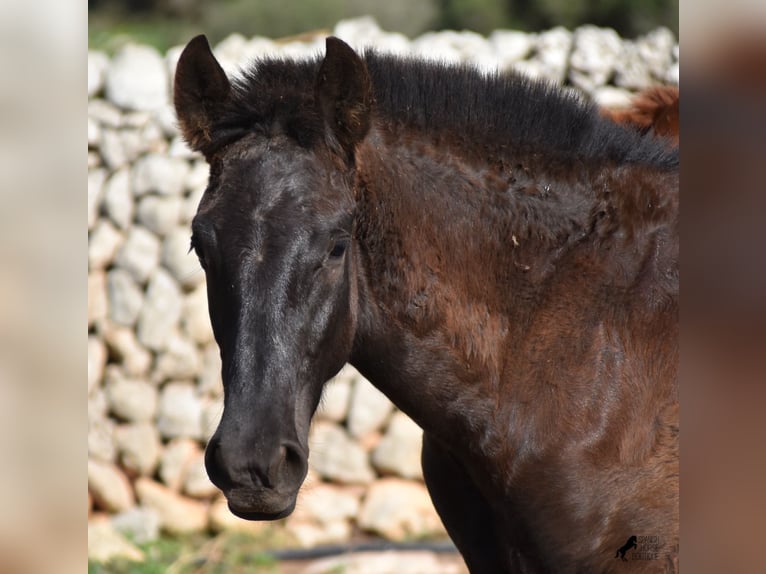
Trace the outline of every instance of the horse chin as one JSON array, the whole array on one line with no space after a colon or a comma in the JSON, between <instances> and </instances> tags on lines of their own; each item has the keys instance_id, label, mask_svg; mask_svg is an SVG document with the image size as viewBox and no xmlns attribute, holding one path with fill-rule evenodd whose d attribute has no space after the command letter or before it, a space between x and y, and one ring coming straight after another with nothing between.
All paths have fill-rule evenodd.
<instances>
[{"instance_id":1,"label":"horse chin","mask_svg":"<svg viewBox=\"0 0 766 574\"><path fill-rule=\"evenodd\" d=\"M289 496L279 496L274 493L264 494L259 492L243 491L245 489L238 489L226 494L227 501L229 510L236 516L243 519L253 521L273 521L289 516L294 510L296 503L296 495Z\"/></svg>"}]
</instances>

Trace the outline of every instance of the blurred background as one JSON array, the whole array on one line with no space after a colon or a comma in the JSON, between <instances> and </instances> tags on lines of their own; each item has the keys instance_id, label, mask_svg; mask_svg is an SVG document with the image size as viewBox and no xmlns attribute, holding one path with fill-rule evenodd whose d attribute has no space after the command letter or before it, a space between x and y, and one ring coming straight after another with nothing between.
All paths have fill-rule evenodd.
<instances>
[{"instance_id":1,"label":"blurred background","mask_svg":"<svg viewBox=\"0 0 766 574\"><path fill-rule=\"evenodd\" d=\"M203 31L215 44L233 31L247 36L262 35L274 38L295 35L318 29L329 29L340 19L371 15L383 29L400 32L410 37L432 30L451 29L460 30L465 29L484 34L503 28L527 31L537 31L558 26L572 29L584 23L615 29L620 36L631 38L648 32L661 25L667 27L678 37L678 0L388 0L384 2L375 0L88 0L89 44L92 48L113 49L128 37L153 45L162 51Z\"/></svg>"}]
</instances>

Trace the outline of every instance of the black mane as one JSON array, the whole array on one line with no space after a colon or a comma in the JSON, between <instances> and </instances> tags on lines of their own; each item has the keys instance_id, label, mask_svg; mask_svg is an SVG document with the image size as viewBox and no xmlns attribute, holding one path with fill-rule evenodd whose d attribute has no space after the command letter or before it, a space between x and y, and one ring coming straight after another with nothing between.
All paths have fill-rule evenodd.
<instances>
[{"instance_id":1,"label":"black mane","mask_svg":"<svg viewBox=\"0 0 766 574\"><path fill-rule=\"evenodd\" d=\"M673 170L678 166L678 152L651 135L642 135L602 117L595 105L569 90L515 73L484 73L469 65L455 65L369 52L363 55L372 81L376 102L375 113L386 124L403 126L433 134L448 133L490 149L541 152L582 160L591 159L625 163L649 164ZM282 131L305 147L314 146L324 129L314 102L314 83L322 60L318 58L298 61L275 58L256 61L233 81L233 95L226 112L217 125L220 139L229 141L253 130L269 135Z\"/></svg>"}]
</instances>

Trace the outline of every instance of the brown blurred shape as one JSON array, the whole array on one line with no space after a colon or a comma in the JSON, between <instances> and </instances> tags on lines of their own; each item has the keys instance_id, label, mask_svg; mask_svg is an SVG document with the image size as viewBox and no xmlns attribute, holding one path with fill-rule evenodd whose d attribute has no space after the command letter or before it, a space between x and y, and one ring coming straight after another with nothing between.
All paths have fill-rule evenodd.
<instances>
[{"instance_id":1,"label":"brown blurred shape","mask_svg":"<svg viewBox=\"0 0 766 574\"><path fill-rule=\"evenodd\" d=\"M628 107L602 110L603 115L618 123L625 124L638 130L642 133L652 132L656 135L669 138L675 146L679 145L680 118L679 109L679 88L675 86L663 85L648 88L639 94Z\"/></svg>"}]
</instances>

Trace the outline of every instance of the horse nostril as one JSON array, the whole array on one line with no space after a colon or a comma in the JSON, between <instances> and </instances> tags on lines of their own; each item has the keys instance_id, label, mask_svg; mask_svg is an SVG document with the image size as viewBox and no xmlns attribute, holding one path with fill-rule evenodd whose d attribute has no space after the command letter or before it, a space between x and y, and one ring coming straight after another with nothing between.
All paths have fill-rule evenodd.
<instances>
[{"instance_id":1,"label":"horse nostril","mask_svg":"<svg viewBox=\"0 0 766 574\"><path fill-rule=\"evenodd\" d=\"M211 439L205 450L204 462L206 471L212 483L220 489L223 490L231 485L231 481L226 473L224 465L219 441L215 439Z\"/></svg>"}]
</instances>

